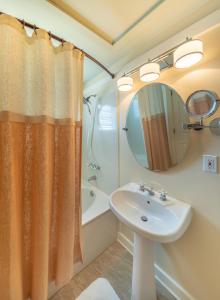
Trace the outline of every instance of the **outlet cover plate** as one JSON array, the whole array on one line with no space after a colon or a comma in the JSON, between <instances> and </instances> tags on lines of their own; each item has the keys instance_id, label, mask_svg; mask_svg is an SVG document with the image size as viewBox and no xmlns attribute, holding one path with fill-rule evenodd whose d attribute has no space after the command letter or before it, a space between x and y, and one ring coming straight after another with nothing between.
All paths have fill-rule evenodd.
<instances>
[{"instance_id":1,"label":"outlet cover plate","mask_svg":"<svg viewBox=\"0 0 220 300\"><path fill-rule=\"evenodd\" d=\"M211 155L203 155L203 171L213 173L217 173L218 167L218 160L217 156Z\"/></svg>"}]
</instances>

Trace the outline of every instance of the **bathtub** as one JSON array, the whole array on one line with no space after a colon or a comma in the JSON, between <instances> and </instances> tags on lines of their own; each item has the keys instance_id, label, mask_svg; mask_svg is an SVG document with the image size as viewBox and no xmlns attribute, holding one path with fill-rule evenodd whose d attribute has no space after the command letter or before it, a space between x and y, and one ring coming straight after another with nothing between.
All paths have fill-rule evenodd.
<instances>
[{"instance_id":1,"label":"bathtub","mask_svg":"<svg viewBox=\"0 0 220 300\"><path fill-rule=\"evenodd\" d=\"M82 186L82 241L83 263L76 263L74 270L74 275L80 271L91 262L107 248L117 239L118 223L116 218L111 211L109 205L109 196L100 190L96 187L88 183L84 182Z\"/></svg>"},{"instance_id":2,"label":"bathtub","mask_svg":"<svg viewBox=\"0 0 220 300\"><path fill-rule=\"evenodd\" d=\"M78 263L74 265L74 276L90 263L107 248L117 239L118 223L116 218L111 211L109 205L109 199L108 195L101 191L97 188L88 183L84 182L82 186L82 241L83 263ZM54 283L49 284L48 299L55 294L58 290Z\"/></svg>"},{"instance_id":3,"label":"bathtub","mask_svg":"<svg viewBox=\"0 0 220 300\"><path fill-rule=\"evenodd\" d=\"M118 222L116 218L111 211L109 205L109 199L108 195L101 191L96 187L88 183L83 183L82 190L82 241L83 263L77 263L74 267L74 274L77 274L79 272L91 262L107 248L116 241L117 237L118 226Z\"/></svg>"},{"instance_id":4,"label":"bathtub","mask_svg":"<svg viewBox=\"0 0 220 300\"><path fill-rule=\"evenodd\" d=\"M84 183L82 187L82 224L83 226L87 224L101 215L106 212L110 209L109 204L109 200L108 195L107 195L103 192L99 190L95 187L90 184Z\"/></svg>"}]
</instances>

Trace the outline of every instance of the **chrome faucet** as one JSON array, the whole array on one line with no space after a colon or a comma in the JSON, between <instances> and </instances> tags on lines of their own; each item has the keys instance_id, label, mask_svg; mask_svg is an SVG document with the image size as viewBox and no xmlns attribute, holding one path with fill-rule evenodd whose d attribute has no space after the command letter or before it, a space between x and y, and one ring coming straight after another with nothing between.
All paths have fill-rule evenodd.
<instances>
[{"instance_id":1,"label":"chrome faucet","mask_svg":"<svg viewBox=\"0 0 220 300\"><path fill-rule=\"evenodd\" d=\"M154 193L152 186L151 188L146 187L144 184L140 184L139 190L143 192L147 191L149 194L150 195L152 196L155 195L155 191Z\"/></svg>"},{"instance_id":2,"label":"chrome faucet","mask_svg":"<svg viewBox=\"0 0 220 300\"><path fill-rule=\"evenodd\" d=\"M88 179L88 182L97 180L97 176L95 175L88 177L87 181Z\"/></svg>"}]
</instances>

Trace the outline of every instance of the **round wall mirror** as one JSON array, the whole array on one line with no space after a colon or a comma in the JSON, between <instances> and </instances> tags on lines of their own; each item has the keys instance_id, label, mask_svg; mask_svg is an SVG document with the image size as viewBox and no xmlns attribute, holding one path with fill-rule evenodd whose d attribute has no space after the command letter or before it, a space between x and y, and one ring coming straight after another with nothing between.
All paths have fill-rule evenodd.
<instances>
[{"instance_id":1,"label":"round wall mirror","mask_svg":"<svg viewBox=\"0 0 220 300\"><path fill-rule=\"evenodd\" d=\"M200 90L191 94L188 98L186 102L186 109L187 113L191 116L199 119L206 118L210 116L215 113L218 107L218 102L217 95L214 93L210 91L206 90Z\"/></svg>"},{"instance_id":2,"label":"round wall mirror","mask_svg":"<svg viewBox=\"0 0 220 300\"><path fill-rule=\"evenodd\" d=\"M183 129L183 124L189 122L189 117L185 110L183 101L176 91L167 85L158 83L154 83L146 86L139 90L133 98L128 110L126 122L126 131L128 143L133 154L139 164L148 169L155 171L165 171L181 162L185 156L189 143L189 131Z\"/></svg>"}]
</instances>

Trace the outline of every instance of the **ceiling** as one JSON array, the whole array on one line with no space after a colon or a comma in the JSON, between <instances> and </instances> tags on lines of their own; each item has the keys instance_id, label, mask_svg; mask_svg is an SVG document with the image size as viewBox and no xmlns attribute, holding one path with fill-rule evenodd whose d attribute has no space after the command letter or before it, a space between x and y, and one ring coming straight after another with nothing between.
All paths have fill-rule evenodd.
<instances>
[{"instance_id":1,"label":"ceiling","mask_svg":"<svg viewBox=\"0 0 220 300\"><path fill-rule=\"evenodd\" d=\"M74 18L80 23L95 33L107 42L111 44L114 44L122 38L128 32L135 26L152 11L165 0L138 0L138 5L131 5L128 0L91 0L85 0L81 1L75 0L47 0L69 15Z\"/></svg>"},{"instance_id":2,"label":"ceiling","mask_svg":"<svg viewBox=\"0 0 220 300\"><path fill-rule=\"evenodd\" d=\"M114 72L120 71L118 69L136 57L160 43L214 11L220 8L220 0L185 0L183 1L171 0L81 0L46 0L73 20L73 31L76 23L78 24L77 31L74 32L75 39L81 42L79 46L102 62L106 66ZM102 71L93 63L86 60L85 75L85 81L88 81ZM117 69L113 68L117 63ZM79 24L81 29L79 31Z\"/></svg>"}]
</instances>

